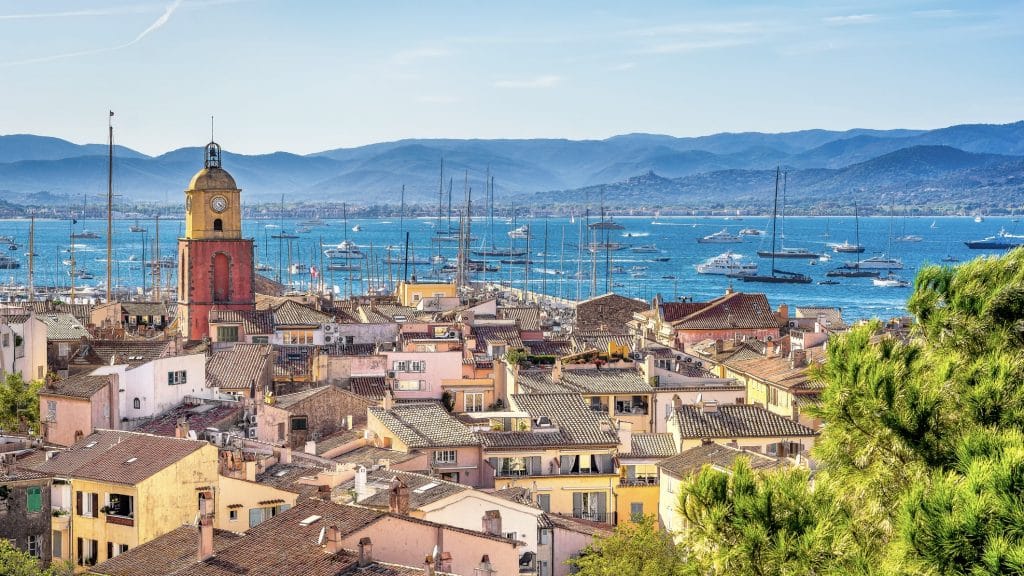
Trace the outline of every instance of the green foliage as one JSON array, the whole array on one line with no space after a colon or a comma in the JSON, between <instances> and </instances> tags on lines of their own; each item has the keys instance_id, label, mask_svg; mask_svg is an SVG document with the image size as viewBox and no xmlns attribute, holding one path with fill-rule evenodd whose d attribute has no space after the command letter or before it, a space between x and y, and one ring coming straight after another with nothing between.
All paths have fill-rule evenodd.
<instances>
[{"instance_id":1,"label":"green foliage","mask_svg":"<svg viewBox=\"0 0 1024 576\"><path fill-rule=\"evenodd\" d=\"M30 429L40 433L39 404L38 393L44 383L40 381L25 382L20 373L8 373L5 378L0 384L0 428L9 432L26 433Z\"/></svg>"},{"instance_id":2,"label":"green foliage","mask_svg":"<svg viewBox=\"0 0 1024 576\"><path fill-rule=\"evenodd\" d=\"M577 568L577 574L584 576L665 576L682 575L684 566L683 557L670 536L659 528L653 516L647 516L632 524L624 524L617 527L613 535L605 538L598 538L575 559L568 562Z\"/></svg>"},{"instance_id":3,"label":"green foliage","mask_svg":"<svg viewBox=\"0 0 1024 576\"><path fill-rule=\"evenodd\" d=\"M908 342L881 334L878 323L862 326L830 341L828 358L814 376L827 384L816 413L827 424L814 450L820 467L812 485L800 469L756 475L741 463L727 474L706 469L682 488L680 510L691 526L683 535L682 547L694 574L872 574L969 575L1024 574L1024 314L1024 249L996 258L982 258L955 268L927 267L919 273L908 307L918 320Z\"/></svg>"},{"instance_id":4,"label":"green foliage","mask_svg":"<svg viewBox=\"0 0 1024 576\"><path fill-rule=\"evenodd\" d=\"M47 569L43 569L40 561L27 553L14 547L5 537L4 539L0 539L0 574L7 576L69 576L74 573L73 566L67 563L56 562Z\"/></svg>"},{"instance_id":5,"label":"green foliage","mask_svg":"<svg viewBox=\"0 0 1024 576\"><path fill-rule=\"evenodd\" d=\"M451 412L453 411L455 404L455 397L450 391L446 390L442 392L441 400L442 404L446 410L446 411Z\"/></svg>"},{"instance_id":6,"label":"green foliage","mask_svg":"<svg viewBox=\"0 0 1024 576\"><path fill-rule=\"evenodd\" d=\"M505 361L510 365L515 365L520 364L526 360L527 354L524 349L508 349L505 354Z\"/></svg>"}]
</instances>

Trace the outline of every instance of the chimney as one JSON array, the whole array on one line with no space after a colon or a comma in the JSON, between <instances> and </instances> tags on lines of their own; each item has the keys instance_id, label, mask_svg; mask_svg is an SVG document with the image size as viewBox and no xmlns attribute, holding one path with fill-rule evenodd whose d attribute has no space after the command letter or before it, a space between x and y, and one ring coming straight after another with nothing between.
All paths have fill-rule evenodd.
<instances>
[{"instance_id":1,"label":"chimney","mask_svg":"<svg viewBox=\"0 0 1024 576\"><path fill-rule=\"evenodd\" d=\"M346 429L351 431L353 428L353 415L350 414L346 416Z\"/></svg>"},{"instance_id":2,"label":"chimney","mask_svg":"<svg viewBox=\"0 0 1024 576\"><path fill-rule=\"evenodd\" d=\"M331 501L332 497L332 487L327 484L322 484L317 486L317 498L324 501Z\"/></svg>"},{"instance_id":3,"label":"chimney","mask_svg":"<svg viewBox=\"0 0 1024 576\"><path fill-rule=\"evenodd\" d=\"M188 438L189 426L188 422L184 416L178 418L176 423L175 430L175 438Z\"/></svg>"},{"instance_id":4,"label":"chimney","mask_svg":"<svg viewBox=\"0 0 1024 576\"><path fill-rule=\"evenodd\" d=\"M612 429L611 424L607 419L600 420L600 429L602 433L611 432Z\"/></svg>"},{"instance_id":5,"label":"chimney","mask_svg":"<svg viewBox=\"0 0 1024 576\"><path fill-rule=\"evenodd\" d=\"M214 535L213 520L213 497L212 492L206 492L200 493L199 514L199 520L198 524L199 532L199 538L197 558L199 562L203 562L214 556L214 544L213 539Z\"/></svg>"},{"instance_id":6,"label":"chimney","mask_svg":"<svg viewBox=\"0 0 1024 576\"><path fill-rule=\"evenodd\" d=\"M446 551L441 553L438 568L443 572L452 572L452 556L450 552Z\"/></svg>"},{"instance_id":7,"label":"chimney","mask_svg":"<svg viewBox=\"0 0 1024 576\"><path fill-rule=\"evenodd\" d=\"M618 433L619 445L618 450L620 454L627 454L632 453L632 423L621 419L618 423Z\"/></svg>"},{"instance_id":8,"label":"chimney","mask_svg":"<svg viewBox=\"0 0 1024 576\"><path fill-rule=\"evenodd\" d=\"M278 455L278 460L280 464L292 464L292 453L291 448L287 446L284 446L280 448Z\"/></svg>"},{"instance_id":9,"label":"chimney","mask_svg":"<svg viewBox=\"0 0 1024 576\"><path fill-rule=\"evenodd\" d=\"M337 525L332 525L327 528L325 537L326 541L326 553L331 554L336 554L342 551L342 544L341 531ZM360 566L362 566L362 554L360 554ZM362 551L362 545L360 542L360 551Z\"/></svg>"},{"instance_id":10,"label":"chimney","mask_svg":"<svg viewBox=\"0 0 1024 576\"><path fill-rule=\"evenodd\" d=\"M381 407L385 410L391 410L394 405L394 400L393 395L390 389L386 389L381 403Z\"/></svg>"},{"instance_id":11,"label":"chimney","mask_svg":"<svg viewBox=\"0 0 1024 576\"><path fill-rule=\"evenodd\" d=\"M487 510L483 517L483 532L491 535L498 536L502 536L502 518L499 510Z\"/></svg>"},{"instance_id":12,"label":"chimney","mask_svg":"<svg viewBox=\"0 0 1024 576\"><path fill-rule=\"evenodd\" d=\"M389 512L396 514L407 515L409 510L409 488L401 479L396 476L391 483L389 491Z\"/></svg>"},{"instance_id":13,"label":"chimney","mask_svg":"<svg viewBox=\"0 0 1024 576\"><path fill-rule=\"evenodd\" d=\"M802 349L793 349L790 354L790 365L792 369L803 367L807 365L806 356L806 351Z\"/></svg>"},{"instance_id":14,"label":"chimney","mask_svg":"<svg viewBox=\"0 0 1024 576\"><path fill-rule=\"evenodd\" d=\"M368 537L362 537L358 543L358 567L365 567L373 563L372 547L373 549L372 540Z\"/></svg>"},{"instance_id":15,"label":"chimney","mask_svg":"<svg viewBox=\"0 0 1024 576\"><path fill-rule=\"evenodd\" d=\"M354 480L354 490L356 494L356 503L364 499L366 496L367 470L364 466L358 466Z\"/></svg>"},{"instance_id":16,"label":"chimney","mask_svg":"<svg viewBox=\"0 0 1024 576\"><path fill-rule=\"evenodd\" d=\"M424 565L424 574L427 576L435 576L435 564L434 559L432 555L428 554L425 558Z\"/></svg>"},{"instance_id":17,"label":"chimney","mask_svg":"<svg viewBox=\"0 0 1024 576\"><path fill-rule=\"evenodd\" d=\"M307 454L316 455L316 442L312 440L305 442L303 452Z\"/></svg>"},{"instance_id":18,"label":"chimney","mask_svg":"<svg viewBox=\"0 0 1024 576\"><path fill-rule=\"evenodd\" d=\"M715 400L704 400L701 404L701 411L704 413L714 413L718 412L718 402Z\"/></svg>"},{"instance_id":19,"label":"chimney","mask_svg":"<svg viewBox=\"0 0 1024 576\"><path fill-rule=\"evenodd\" d=\"M783 303L779 305L777 314L780 324L784 324L788 322L789 316L789 310L788 305Z\"/></svg>"},{"instance_id":20,"label":"chimney","mask_svg":"<svg viewBox=\"0 0 1024 576\"><path fill-rule=\"evenodd\" d=\"M478 569L475 571L482 576L487 575L493 575L495 572L493 568L488 555L484 554L481 559Z\"/></svg>"},{"instance_id":21,"label":"chimney","mask_svg":"<svg viewBox=\"0 0 1024 576\"><path fill-rule=\"evenodd\" d=\"M724 340L720 339L716 339L715 342L715 350L716 354L721 354L724 350L725 349Z\"/></svg>"}]
</instances>

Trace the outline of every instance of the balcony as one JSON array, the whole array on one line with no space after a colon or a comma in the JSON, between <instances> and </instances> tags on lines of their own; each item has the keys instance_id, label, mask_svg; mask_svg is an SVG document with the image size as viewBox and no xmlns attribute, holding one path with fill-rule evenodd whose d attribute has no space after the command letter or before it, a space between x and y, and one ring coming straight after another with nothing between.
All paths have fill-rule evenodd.
<instances>
[{"instance_id":1,"label":"balcony","mask_svg":"<svg viewBox=\"0 0 1024 576\"><path fill-rule=\"evenodd\" d=\"M106 523L111 524L119 525L123 526L134 527L134 521L133 517L128 516L124 516L112 514L106 514Z\"/></svg>"},{"instance_id":2,"label":"balcony","mask_svg":"<svg viewBox=\"0 0 1024 576\"><path fill-rule=\"evenodd\" d=\"M573 509L573 518L594 522L609 524L613 523L614 517L614 512L603 512L586 509Z\"/></svg>"},{"instance_id":3,"label":"balcony","mask_svg":"<svg viewBox=\"0 0 1024 576\"><path fill-rule=\"evenodd\" d=\"M621 478L618 486L625 487L659 486L659 481L658 476L638 476L634 478Z\"/></svg>"}]
</instances>

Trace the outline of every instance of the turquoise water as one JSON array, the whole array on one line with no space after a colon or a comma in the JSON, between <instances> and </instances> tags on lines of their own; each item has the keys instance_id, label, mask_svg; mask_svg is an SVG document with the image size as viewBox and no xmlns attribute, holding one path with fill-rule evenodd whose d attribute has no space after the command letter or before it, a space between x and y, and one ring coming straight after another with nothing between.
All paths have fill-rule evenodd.
<instances>
[{"instance_id":1,"label":"turquoise water","mask_svg":"<svg viewBox=\"0 0 1024 576\"><path fill-rule=\"evenodd\" d=\"M604 293L609 286L619 293L649 299L660 292L667 300L687 295L699 300L721 295L731 282L740 290L765 292L772 304L841 306L847 319L902 315L911 288L882 288L873 286L870 278L838 279L839 285L818 285L828 270L855 256L832 253L827 243L855 242L854 218L789 217L785 222L785 245L830 254L831 262L804 260L777 260L776 268L810 275L816 282L808 285L745 284L722 276L698 275L693 266L728 249L759 263L761 272L768 273L770 261L756 257L757 249L770 249L770 217L744 217L741 221L719 218L663 217L653 224L651 217L628 217L616 219L626 229L607 232L607 240L633 246L654 244L661 252L652 254L622 251L595 254L594 261L585 249L579 267L580 219L554 218L547 220L547 263L543 262L545 219L520 220L532 226L530 289L572 299ZM968 250L962 242L993 235L1003 228L1012 233L1024 232L1024 227L1008 218L988 218L979 224L966 217L910 218L860 218L860 240L867 248L862 258L881 252L903 260L906 268L897 274L911 281L918 267L952 256L962 261L993 252ZM383 263L384 246L403 244L405 231L409 233L412 255L423 261L439 253L454 261L456 242L433 244L437 219L348 220L347 237L373 258L374 285L402 277L402 265ZM67 286L69 221L36 221L36 285ZM281 227L295 232L298 221L246 220L243 234L256 240L257 260L275 269L262 273L280 279L300 287L309 284L309 273L288 275L288 241L269 238ZM147 233L129 233L133 221L115 221L114 275L116 286L142 286L144 270L139 261L143 256L143 236L146 240L146 259L152 258L155 222L141 221ZM341 220L330 220L291 241L292 261L321 266L320 246L333 247L347 236ZM24 284L27 273L28 220L0 220L0 235L12 236L20 248L6 252L23 263L20 270L0 270L0 279L9 284ZM76 264L93 272L95 280L76 281L76 286L101 284L105 276L105 238L76 240ZM512 223L496 220L492 228L487 219L473 219L474 248L490 244L492 235L498 247L509 247ZM356 293L365 290L368 276L364 260L362 272L323 271L327 284L344 293L352 275L351 286ZM723 229L735 233L744 228L767 230L764 237L747 237L741 244L697 244L697 239ZM160 255L174 259L177 239L183 232L183 220L160 219ZM501 271L474 274L474 278L522 286L526 277L523 265L498 264ZM106 221L80 220L74 228L105 234ZM410 265L410 273L422 278L432 278L432 265ZM890 227L894 236L913 234L923 237L922 242L888 242ZM632 277L628 272L634 266L648 267L643 277ZM626 269L628 273L612 274L609 282L605 270L616 265ZM596 291L588 275L594 263L597 270ZM176 277L172 269L164 275L169 283ZM516 248L526 249L525 240L516 240ZM669 257L668 263L651 261L656 257ZM393 258L401 260L401 252L395 251ZM350 231L359 224L361 232Z\"/></svg>"}]
</instances>

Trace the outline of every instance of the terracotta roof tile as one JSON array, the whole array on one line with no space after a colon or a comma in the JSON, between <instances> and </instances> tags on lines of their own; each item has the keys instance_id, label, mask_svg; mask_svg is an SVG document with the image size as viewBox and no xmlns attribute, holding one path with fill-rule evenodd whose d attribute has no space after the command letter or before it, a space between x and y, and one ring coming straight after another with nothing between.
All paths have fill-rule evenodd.
<instances>
[{"instance_id":1,"label":"terracotta roof tile","mask_svg":"<svg viewBox=\"0 0 1024 576\"><path fill-rule=\"evenodd\" d=\"M377 407L370 407L368 411L410 448L451 447L477 445L481 442L472 431L449 413L437 402L411 402L397 404L389 410Z\"/></svg>"},{"instance_id":2,"label":"terracotta roof tile","mask_svg":"<svg viewBox=\"0 0 1024 576\"><path fill-rule=\"evenodd\" d=\"M257 386L261 383L264 372L273 360L271 355L273 350L269 344L255 344L237 343L231 348L216 352L208 359L206 369L207 385L227 390L248 390L251 382L256 382Z\"/></svg>"},{"instance_id":3,"label":"terracotta roof tile","mask_svg":"<svg viewBox=\"0 0 1024 576\"><path fill-rule=\"evenodd\" d=\"M679 454L666 459L658 463L659 468L679 478L686 478L699 472L705 465L720 469L729 469L738 458L746 456L752 469L768 469L785 466L784 461L773 458L754 452L730 447L715 443L708 443L686 450Z\"/></svg>"},{"instance_id":4,"label":"terracotta roof tile","mask_svg":"<svg viewBox=\"0 0 1024 576\"><path fill-rule=\"evenodd\" d=\"M666 319L678 330L719 330L742 329L775 329L780 327L780 322L769 304L765 295L735 292L704 303L695 303L679 304L679 309L672 312L672 316L679 315L675 320L668 320L669 313L666 309ZM676 306L676 304L670 303L662 306ZM692 306L700 306L696 310Z\"/></svg>"},{"instance_id":5,"label":"terracotta roof tile","mask_svg":"<svg viewBox=\"0 0 1024 576\"><path fill-rule=\"evenodd\" d=\"M93 567L89 572L111 576L134 576L156 574L166 575L173 574L196 563L197 559L197 532L194 526L181 526L162 536L133 548L127 552ZM244 536L225 530L215 530L213 542L215 552L219 552L228 546L240 540Z\"/></svg>"},{"instance_id":6,"label":"terracotta roof tile","mask_svg":"<svg viewBox=\"0 0 1024 576\"><path fill-rule=\"evenodd\" d=\"M632 448L630 453L619 453L619 458L665 458L676 454L676 446L670 433L637 433L632 435Z\"/></svg>"},{"instance_id":7,"label":"terracotta roof tile","mask_svg":"<svg viewBox=\"0 0 1024 576\"><path fill-rule=\"evenodd\" d=\"M39 394L84 399L89 399L98 391L107 386L111 380L111 375L102 375L94 376L87 373L80 373L67 378L50 383L40 390Z\"/></svg>"},{"instance_id":8,"label":"terracotta roof tile","mask_svg":"<svg viewBox=\"0 0 1024 576\"><path fill-rule=\"evenodd\" d=\"M716 406L714 411L704 411L700 405L684 405L677 409L673 417L679 427L683 438L722 439L774 437L795 437L814 436L815 432L810 428L758 406L749 404L722 404Z\"/></svg>"},{"instance_id":9,"label":"terracotta roof tile","mask_svg":"<svg viewBox=\"0 0 1024 576\"><path fill-rule=\"evenodd\" d=\"M126 485L135 485L209 444L207 442L123 431L97 430L72 446L67 450L40 464L36 469L41 472L63 477L79 478Z\"/></svg>"},{"instance_id":10,"label":"terracotta roof tile","mask_svg":"<svg viewBox=\"0 0 1024 576\"><path fill-rule=\"evenodd\" d=\"M221 309L214 308L209 315L209 323L214 324L237 324L242 326L245 334L250 336L255 335L269 335L274 333L274 322L272 312L266 310L248 311Z\"/></svg>"}]
</instances>

